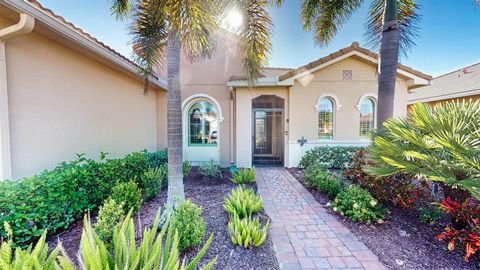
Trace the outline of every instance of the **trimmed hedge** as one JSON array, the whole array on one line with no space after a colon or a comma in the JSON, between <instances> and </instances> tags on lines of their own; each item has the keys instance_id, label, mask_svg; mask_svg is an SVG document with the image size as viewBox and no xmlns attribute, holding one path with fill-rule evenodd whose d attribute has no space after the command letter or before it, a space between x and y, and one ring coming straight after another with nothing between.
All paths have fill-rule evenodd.
<instances>
[{"instance_id":1,"label":"trimmed hedge","mask_svg":"<svg viewBox=\"0 0 480 270\"><path fill-rule=\"evenodd\" d=\"M357 151L365 149L365 147L351 146L320 146L312 149L306 152L302 157L299 164L299 168L306 168L311 165L317 163L321 163L329 168L336 169L343 169L347 167L352 158L356 153Z\"/></svg>"},{"instance_id":2,"label":"trimmed hedge","mask_svg":"<svg viewBox=\"0 0 480 270\"><path fill-rule=\"evenodd\" d=\"M109 195L111 190L117 182L127 182L133 179L138 180L150 168L156 168L167 161L166 150L153 153L136 152L119 159L107 159L105 154L101 153L99 161L87 158L83 155L78 155L73 161L63 162L53 169L44 171L38 175L30 177L17 181L7 181L0 182L0 225L8 221L13 231L13 240L16 245L24 247L41 236L46 229L51 234L68 227L75 221L81 218L85 212L98 208ZM2 225L0 228L0 237L8 236Z\"/></svg>"}]
</instances>

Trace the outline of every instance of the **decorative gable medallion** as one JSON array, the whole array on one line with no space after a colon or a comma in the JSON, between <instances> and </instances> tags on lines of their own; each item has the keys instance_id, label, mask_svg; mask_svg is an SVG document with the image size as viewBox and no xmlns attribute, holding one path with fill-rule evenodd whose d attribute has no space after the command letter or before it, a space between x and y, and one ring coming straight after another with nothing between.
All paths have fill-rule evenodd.
<instances>
[{"instance_id":1,"label":"decorative gable medallion","mask_svg":"<svg viewBox=\"0 0 480 270\"><path fill-rule=\"evenodd\" d=\"M347 80L348 81L352 80L352 70L343 70L343 80Z\"/></svg>"}]
</instances>

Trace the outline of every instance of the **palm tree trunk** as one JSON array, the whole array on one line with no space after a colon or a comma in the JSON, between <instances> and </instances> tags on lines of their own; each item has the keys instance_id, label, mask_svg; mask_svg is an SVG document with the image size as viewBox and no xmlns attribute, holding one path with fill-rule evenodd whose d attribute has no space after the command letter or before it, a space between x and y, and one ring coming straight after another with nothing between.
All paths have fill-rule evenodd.
<instances>
[{"instance_id":1,"label":"palm tree trunk","mask_svg":"<svg viewBox=\"0 0 480 270\"><path fill-rule=\"evenodd\" d=\"M387 0L386 5L385 14L380 47L380 56L379 63L380 67L378 96L378 103L377 128L381 129L385 120L393 116L394 107L395 89L397 73L397 68L399 48L399 31L397 19L397 0Z\"/></svg>"},{"instance_id":2,"label":"palm tree trunk","mask_svg":"<svg viewBox=\"0 0 480 270\"><path fill-rule=\"evenodd\" d=\"M167 44L167 86L168 90L167 113L167 121L168 161L168 196L166 208L166 212L170 213L175 209L178 204L183 202L185 198L184 189L182 167L183 158L182 157L183 152L182 145L182 119L181 96L180 71L180 61L181 45L177 34L174 30L169 32Z\"/></svg>"}]
</instances>

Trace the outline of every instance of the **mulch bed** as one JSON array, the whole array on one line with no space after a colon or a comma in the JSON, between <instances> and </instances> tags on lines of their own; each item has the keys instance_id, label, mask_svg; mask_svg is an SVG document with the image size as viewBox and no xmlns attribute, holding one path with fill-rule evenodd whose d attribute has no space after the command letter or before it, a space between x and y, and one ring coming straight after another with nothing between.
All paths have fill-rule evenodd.
<instances>
[{"instance_id":1,"label":"mulch bed","mask_svg":"<svg viewBox=\"0 0 480 270\"><path fill-rule=\"evenodd\" d=\"M420 222L417 211L413 210L407 210L391 205L385 205L390 211L386 218L384 223L380 225L370 225L362 223L355 223L336 213L327 206L329 199L326 195L314 189L306 187L320 204L324 206L330 214L337 216L338 220L347 227L378 256L381 262L389 269L413 269L417 270L422 269L428 270L437 269L449 269L453 270L474 269L480 269L478 258L471 258L469 263L465 262L463 258L463 254L458 251L458 247L454 252L447 250L447 243L438 241L435 237L438 233L442 232L447 220L443 220L435 224L425 224ZM305 183L303 176L303 170L296 168L290 168L289 171L293 176L303 184Z\"/></svg>"},{"instance_id":2,"label":"mulch bed","mask_svg":"<svg viewBox=\"0 0 480 270\"><path fill-rule=\"evenodd\" d=\"M227 224L229 219L228 214L224 211L223 206L224 199L231 190L237 186L229 180L230 175L228 171L222 171L222 178L208 179L202 176L197 168L193 168L189 175L184 181L186 197L190 199L196 204L202 207L203 211L202 215L207 223L207 227L204 242L212 232L215 235L212 244L207 251L200 265L209 261L218 255L218 261L213 269L279 269L270 235L260 247L245 249L237 245L232 244L228 231ZM71 255L71 259L77 263L77 259L72 257L78 254L79 243L82 231L83 222L79 221L66 230L56 235L49 237L48 243L52 247L56 246L57 241L59 238L65 250ZM159 206L163 206L166 201L167 195L167 191L165 188L157 197L142 206L138 214L138 219L144 228L152 225ZM198 247L181 254L190 259L197 254L197 251L202 247ZM262 211L259 215L262 224L265 224L269 217ZM256 184L251 185L256 189Z\"/></svg>"}]
</instances>

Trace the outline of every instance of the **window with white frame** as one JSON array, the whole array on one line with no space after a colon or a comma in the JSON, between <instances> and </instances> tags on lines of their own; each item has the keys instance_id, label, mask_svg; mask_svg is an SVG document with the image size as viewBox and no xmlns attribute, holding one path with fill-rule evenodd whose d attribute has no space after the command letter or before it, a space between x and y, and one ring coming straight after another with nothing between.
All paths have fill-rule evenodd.
<instances>
[{"instance_id":1,"label":"window with white frame","mask_svg":"<svg viewBox=\"0 0 480 270\"><path fill-rule=\"evenodd\" d=\"M218 126L218 116L216 107L210 103L206 101L200 101L193 104L190 108L188 112L189 127L188 134L188 141L189 145L194 146L217 146Z\"/></svg>"},{"instance_id":2,"label":"window with white frame","mask_svg":"<svg viewBox=\"0 0 480 270\"><path fill-rule=\"evenodd\" d=\"M363 137L368 137L371 131L373 131L375 127L375 120L376 116L375 105L375 101L370 97L366 97L361 101L360 106L360 136Z\"/></svg>"},{"instance_id":3,"label":"window with white frame","mask_svg":"<svg viewBox=\"0 0 480 270\"><path fill-rule=\"evenodd\" d=\"M334 104L332 99L327 97L323 97L320 101L317 108L318 110L318 135L319 139L333 139L334 121Z\"/></svg>"}]
</instances>

